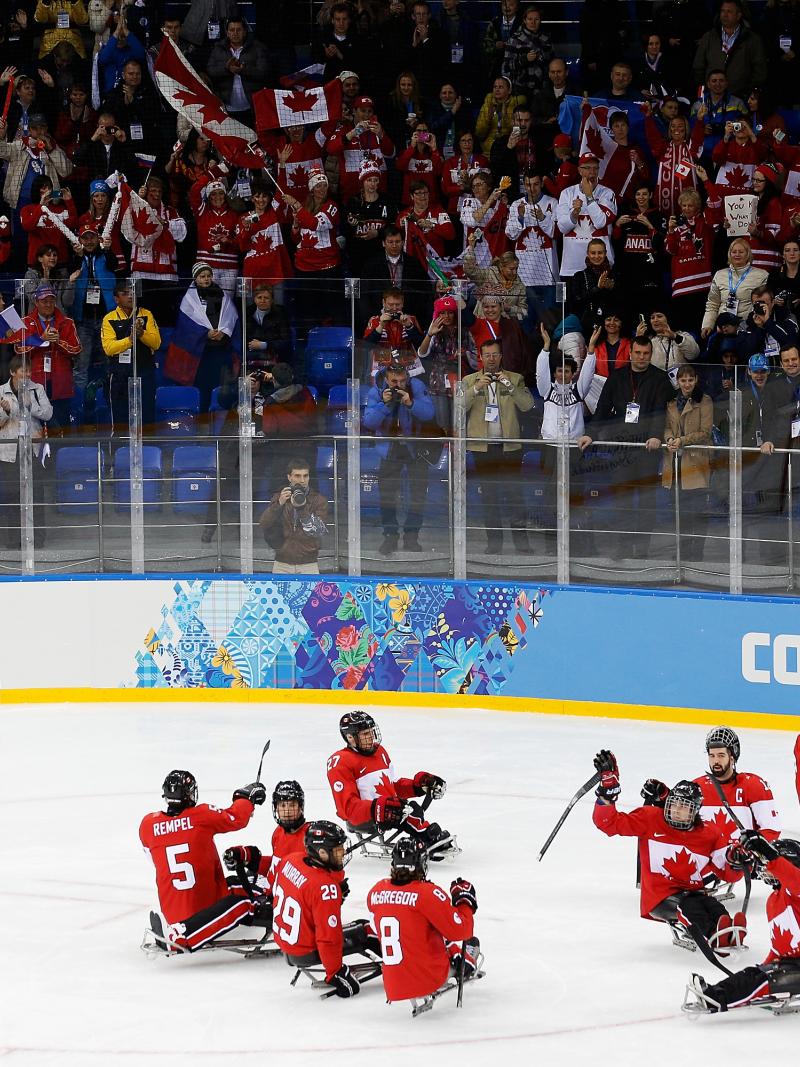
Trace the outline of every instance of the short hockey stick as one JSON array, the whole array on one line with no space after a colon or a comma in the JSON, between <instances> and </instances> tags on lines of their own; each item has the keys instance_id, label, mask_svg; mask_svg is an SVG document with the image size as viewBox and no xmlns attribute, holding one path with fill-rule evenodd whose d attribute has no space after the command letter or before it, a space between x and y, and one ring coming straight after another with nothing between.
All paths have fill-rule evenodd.
<instances>
[{"instance_id":1,"label":"short hockey stick","mask_svg":"<svg viewBox=\"0 0 800 1067\"><path fill-rule=\"evenodd\" d=\"M541 861L544 855L572 809L576 803L600 782L601 777L601 773L597 772L577 791L570 801L538 854L538 860Z\"/></svg>"},{"instance_id":2,"label":"short hockey stick","mask_svg":"<svg viewBox=\"0 0 800 1067\"><path fill-rule=\"evenodd\" d=\"M257 782L261 782L261 776L263 764L264 757L270 747L271 741L268 739L262 751L257 774L255 781Z\"/></svg>"},{"instance_id":3,"label":"short hockey stick","mask_svg":"<svg viewBox=\"0 0 800 1067\"><path fill-rule=\"evenodd\" d=\"M465 977L465 970L466 940L461 942L461 954L459 964L457 979L457 1008L461 1008L463 1000L463 992Z\"/></svg>"},{"instance_id":4,"label":"short hockey stick","mask_svg":"<svg viewBox=\"0 0 800 1067\"><path fill-rule=\"evenodd\" d=\"M720 801L730 818L741 832L745 832L745 827L733 811L725 796L721 783L712 774L706 775L712 783L719 797ZM742 913L746 915L749 903L752 884L752 878L750 868L745 864L743 868L745 884L745 894L742 909Z\"/></svg>"}]
</instances>

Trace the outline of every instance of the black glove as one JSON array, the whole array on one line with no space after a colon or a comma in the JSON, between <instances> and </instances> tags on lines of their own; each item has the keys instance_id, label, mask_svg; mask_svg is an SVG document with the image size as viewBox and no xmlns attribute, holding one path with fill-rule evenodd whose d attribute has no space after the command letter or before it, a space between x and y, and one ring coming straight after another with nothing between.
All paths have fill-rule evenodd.
<instances>
[{"instance_id":1,"label":"black glove","mask_svg":"<svg viewBox=\"0 0 800 1067\"><path fill-rule=\"evenodd\" d=\"M340 889L342 900L343 901L346 899L350 892L349 884L347 878L344 878L340 884Z\"/></svg>"},{"instance_id":2,"label":"black glove","mask_svg":"<svg viewBox=\"0 0 800 1067\"><path fill-rule=\"evenodd\" d=\"M744 870L752 868L753 865L754 855L746 850L738 840L727 847L725 855L728 866L735 870Z\"/></svg>"},{"instance_id":3,"label":"black glove","mask_svg":"<svg viewBox=\"0 0 800 1067\"><path fill-rule=\"evenodd\" d=\"M645 781L640 794L646 805L657 806L663 808L670 789L666 784L655 778L649 778Z\"/></svg>"},{"instance_id":4,"label":"black glove","mask_svg":"<svg viewBox=\"0 0 800 1067\"><path fill-rule=\"evenodd\" d=\"M223 861L227 869L232 871L236 871L239 865L243 865L246 869L252 872L257 871L261 860L262 854L258 847L249 845L247 846L234 846L230 847L224 852Z\"/></svg>"},{"instance_id":5,"label":"black glove","mask_svg":"<svg viewBox=\"0 0 800 1067\"><path fill-rule=\"evenodd\" d=\"M741 833L740 843L744 850L752 853L766 864L778 858L780 854L773 844L764 837L759 831L753 830L746 830Z\"/></svg>"},{"instance_id":6,"label":"black glove","mask_svg":"<svg viewBox=\"0 0 800 1067\"><path fill-rule=\"evenodd\" d=\"M447 949L453 973L457 976L461 970L463 958L463 976L465 981L473 977L477 969L477 961L476 952L477 940L466 941L465 951L462 956L461 943L455 941L448 944Z\"/></svg>"},{"instance_id":7,"label":"black glove","mask_svg":"<svg viewBox=\"0 0 800 1067\"><path fill-rule=\"evenodd\" d=\"M345 963L326 983L334 988L335 993L338 997L347 998L357 995L360 991L360 985L357 979L351 974L350 969Z\"/></svg>"},{"instance_id":8,"label":"black glove","mask_svg":"<svg viewBox=\"0 0 800 1067\"><path fill-rule=\"evenodd\" d=\"M441 799L445 795L446 789L446 784L445 780L438 776L425 771L421 771L415 774L413 781L415 795L429 794L435 800Z\"/></svg>"},{"instance_id":9,"label":"black glove","mask_svg":"<svg viewBox=\"0 0 800 1067\"><path fill-rule=\"evenodd\" d=\"M593 762L595 768L601 775L600 784L596 791L596 796L614 803L621 791L617 761L612 751L602 749L595 757Z\"/></svg>"},{"instance_id":10,"label":"black glove","mask_svg":"<svg viewBox=\"0 0 800 1067\"><path fill-rule=\"evenodd\" d=\"M254 782L238 789L234 791L233 796L234 801L240 798L248 800L254 805L263 805L266 800L267 794L265 786L259 782Z\"/></svg>"},{"instance_id":11,"label":"black glove","mask_svg":"<svg viewBox=\"0 0 800 1067\"><path fill-rule=\"evenodd\" d=\"M399 827L403 823L405 816L405 805L396 797L376 797L372 803L372 820L382 829Z\"/></svg>"},{"instance_id":12,"label":"black glove","mask_svg":"<svg viewBox=\"0 0 800 1067\"><path fill-rule=\"evenodd\" d=\"M476 890L473 884L465 879L459 877L452 882L450 888L452 904L455 908L462 903L467 905L474 913L478 909Z\"/></svg>"}]
</instances>

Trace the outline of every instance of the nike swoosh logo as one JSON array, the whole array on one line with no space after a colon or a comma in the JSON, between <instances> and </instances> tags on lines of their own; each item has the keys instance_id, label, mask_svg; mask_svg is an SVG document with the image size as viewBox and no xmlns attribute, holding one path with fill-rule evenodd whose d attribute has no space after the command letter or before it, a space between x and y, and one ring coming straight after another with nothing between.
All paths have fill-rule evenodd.
<instances>
[{"instance_id":1,"label":"nike swoosh logo","mask_svg":"<svg viewBox=\"0 0 800 1067\"><path fill-rule=\"evenodd\" d=\"M664 833L654 833L654 837L657 838L664 837L667 835Z\"/></svg>"}]
</instances>

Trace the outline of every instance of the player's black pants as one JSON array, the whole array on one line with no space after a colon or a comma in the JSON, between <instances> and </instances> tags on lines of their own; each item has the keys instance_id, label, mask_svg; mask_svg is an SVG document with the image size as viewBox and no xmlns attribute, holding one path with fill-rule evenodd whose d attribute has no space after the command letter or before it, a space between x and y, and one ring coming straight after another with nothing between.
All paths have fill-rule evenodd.
<instances>
[{"instance_id":1,"label":"player's black pants","mask_svg":"<svg viewBox=\"0 0 800 1067\"><path fill-rule=\"evenodd\" d=\"M370 931L369 920L355 920L343 926L342 930L343 938L343 956L369 951L381 957L380 940ZM315 951L301 956L286 955L287 962L291 965L300 968L314 967L321 963L319 954Z\"/></svg>"},{"instance_id":2,"label":"player's black pants","mask_svg":"<svg viewBox=\"0 0 800 1067\"><path fill-rule=\"evenodd\" d=\"M774 963L748 967L716 984L707 987L706 996L719 1003L722 1011L743 1006L755 998L769 994L785 993L800 994L800 960L782 960Z\"/></svg>"},{"instance_id":3,"label":"player's black pants","mask_svg":"<svg viewBox=\"0 0 800 1067\"><path fill-rule=\"evenodd\" d=\"M254 901L240 893L232 893L189 917L174 926L179 935L177 946L190 952L195 951L229 930L241 924L253 925L254 921L271 929L271 908L258 900Z\"/></svg>"},{"instance_id":4,"label":"player's black pants","mask_svg":"<svg viewBox=\"0 0 800 1067\"><path fill-rule=\"evenodd\" d=\"M671 895L659 903L650 913L651 917L670 923L680 923L687 927L694 926L708 940L716 930L719 918L727 913L726 909L717 899L702 892L692 891L684 891Z\"/></svg>"}]
</instances>

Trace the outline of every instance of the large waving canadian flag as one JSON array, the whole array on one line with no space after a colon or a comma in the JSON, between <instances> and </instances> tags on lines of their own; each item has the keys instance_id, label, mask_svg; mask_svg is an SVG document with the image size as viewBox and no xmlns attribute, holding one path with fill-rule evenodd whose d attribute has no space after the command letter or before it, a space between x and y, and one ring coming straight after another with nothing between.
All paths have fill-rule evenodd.
<instances>
[{"instance_id":1,"label":"large waving canadian flag","mask_svg":"<svg viewBox=\"0 0 800 1067\"><path fill-rule=\"evenodd\" d=\"M298 85L288 89L265 89L253 94L257 130L270 130L295 125L320 124L341 117L342 103L342 84L338 78L322 86L309 88Z\"/></svg>"},{"instance_id":2,"label":"large waving canadian flag","mask_svg":"<svg viewBox=\"0 0 800 1067\"><path fill-rule=\"evenodd\" d=\"M599 177L601 181L617 146L610 132L610 122L612 117L619 109L603 105L592 107L584 105L580 147L580 154L589 153L595 155L599 162Z\"/></svg>"},{"instance_id":3,"label":"large waving canadian flag","mask_svg":"<svg viewBox=\"0 0 800 1067\"><path fill-rule=\"evenodd\" d=\"M257 137L253 130L230 116L213 92L200 80L196 72L170 38L165 36L153 67L156 82L162 94L175 110L186 117L192 125L214 144L223 159L238 166L257 170L265 166L264 155L256 145Z\"/></svg>"}]
</instances>

